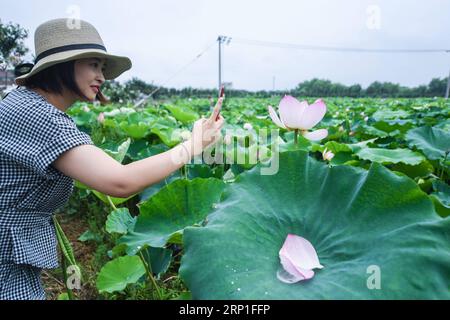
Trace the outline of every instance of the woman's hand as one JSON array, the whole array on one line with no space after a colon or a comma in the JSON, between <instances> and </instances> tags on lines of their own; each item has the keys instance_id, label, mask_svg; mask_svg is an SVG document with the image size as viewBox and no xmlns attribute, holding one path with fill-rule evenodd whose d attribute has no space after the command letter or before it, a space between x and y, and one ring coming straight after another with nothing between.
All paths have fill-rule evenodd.
<instances>
[{"instance_id":1,"label":"woman's hand","mask_svg":"<svg viewBox=\"0 0 450 320\"><path fill-rule=\"evenodd\" d=\"M224 97L218 99L218 101L213 111L211 116L207 119L203 118L203 117L195 122L193 128L190 142L191 146L192 156L196 156L201 154L207 147L215 143L221 135L221 129L225 121L223 117L219 114L223 103ZM218 118L216 122L217 116Z\"/></svg>"}]
</instances>

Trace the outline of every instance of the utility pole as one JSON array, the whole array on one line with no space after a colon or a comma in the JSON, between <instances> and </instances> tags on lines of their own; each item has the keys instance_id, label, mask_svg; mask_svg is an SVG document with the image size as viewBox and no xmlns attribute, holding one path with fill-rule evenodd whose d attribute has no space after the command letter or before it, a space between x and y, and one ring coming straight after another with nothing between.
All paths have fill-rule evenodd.
<instances>
[{"instance_id":1,"label":"utility pole","mask_svg":"<svg viewBox=\"0 0 450 320\"><path fill-rule=\"evenodd\" d=\"M220 90L222 83L222 44L224 40L224 38L223 36L219 36L217 40L218 42L218 77L219 75L218 89L220 92Z\"/></svg>"},{"instance_id":2,"label":"utility pole","mask_svg":"<svg viewBox=\"0 0 450 320\"><path fill-rule=\"evenodd\" d=\"M218 88L219 92L222 85L222 44L226 42L226 45L230 45L229 44L232 38L230 37L222 36L218 36L217 40L218 42L218 69L219 79Z\"/></svg>"},{"instance_id":3,"label":"utility pole","mask_svg":"<svg viewBox=\"0 0 450 320\"><path fill-rule=\"evenodd\" d=\"M276 78L277 77L273 76L273 91L275 91L275 84Z\"/></svg>"}]
</instances>

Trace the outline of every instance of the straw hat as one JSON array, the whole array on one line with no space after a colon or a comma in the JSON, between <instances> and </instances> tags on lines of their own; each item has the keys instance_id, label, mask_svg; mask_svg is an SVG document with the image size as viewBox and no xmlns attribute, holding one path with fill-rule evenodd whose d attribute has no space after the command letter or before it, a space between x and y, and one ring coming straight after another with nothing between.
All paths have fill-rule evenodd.
<instances>
[{"instance_id":1,"label":"straw hat","mask_svg":"<svg viewBox=\"0 0 450 320\"><path fill-rule=\"evenodd\" d=\"M23 86L26 79L47 68L56 64L72 60L84 58L104 58L106 61L104 74L105 80L112 80L131 68L132 64L129 58L125 57L112 55L108 53L100 36L96 29L88 22L81 20L76 20L77 24L72 26L73 19L56 19L45 22L37 28L34 36L36 60L32 69L27 73L16 78L15 81L17 85Z\"/></svg>"}]
</instances>

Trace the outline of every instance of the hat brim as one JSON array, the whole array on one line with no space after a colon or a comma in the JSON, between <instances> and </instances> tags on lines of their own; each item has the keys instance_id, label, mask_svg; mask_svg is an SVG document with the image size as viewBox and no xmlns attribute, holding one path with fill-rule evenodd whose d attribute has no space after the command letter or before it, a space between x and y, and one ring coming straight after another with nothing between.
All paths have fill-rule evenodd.
<instances>
[{"instance_id":1,"label":"hat brim","mask_svg":"<svg viewBox=\"0 0 450 320\"><path fill-rule=\"evenodd\" d=\"M15 83L20 86L23 86L28 78L47 68L60 63L85 58L104 58L106 61L104 73L105 80L111 80L116 78L126 71L132 68L131 60L127 57L112 55L101 50L93 49L82 49L80 50L74 50L52 54L42 59L34 66L30 72L15 79Z\"/></svg>"}]
</instances>

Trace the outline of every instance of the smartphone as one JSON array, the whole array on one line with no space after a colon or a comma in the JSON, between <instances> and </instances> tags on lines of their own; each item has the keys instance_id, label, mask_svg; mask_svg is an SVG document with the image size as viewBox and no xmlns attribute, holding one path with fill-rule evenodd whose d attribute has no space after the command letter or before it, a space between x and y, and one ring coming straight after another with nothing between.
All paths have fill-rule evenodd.
<instances>
[{"instance_id":1,"label":"smartphone","mask_svg":"<svg viewBox=\"0 0 450 320\"><path fill-rule=\"evenodd\" d=\"M219 96L219 98L222 98L223 97L225 93L224 86L222 85L220 89ZM219 119L220 113L220 110L218 114L217 113L216 121L220 120Z\"/></svg>"}]
</instances>

